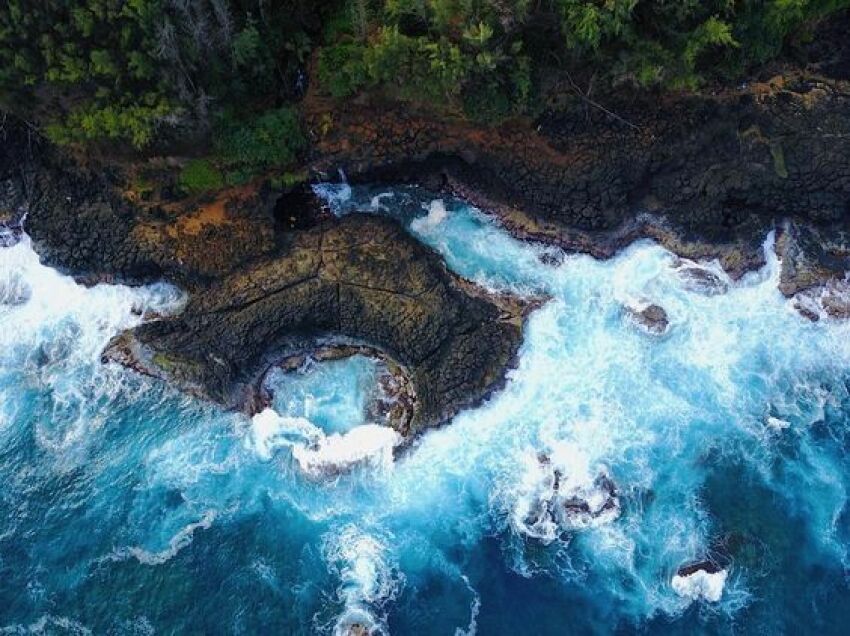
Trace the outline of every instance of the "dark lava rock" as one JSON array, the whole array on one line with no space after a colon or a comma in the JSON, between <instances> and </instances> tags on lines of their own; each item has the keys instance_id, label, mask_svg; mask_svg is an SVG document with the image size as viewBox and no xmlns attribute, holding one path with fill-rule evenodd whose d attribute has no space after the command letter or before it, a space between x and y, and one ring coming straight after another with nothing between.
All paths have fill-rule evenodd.
<instances>
[{"instance_id":1,"label":"dark lava rock","mask_svg":"<svg viewBox=\"0 0 850 636\"><path fill-rule=\"evenodd\" d=\"M843 320L850 319L850 290L840 290L832 288L826 290L821 298L821 304L824 310L830 317Z\"/></svg>"},{"instance_id":2,"label":"dark lava rock","mask_svg":"<svg viewBox=\"0 0 850 636\"><path fill-rule=\"evenodd\" d=\"M501 381L520 344L523 307L517 301L490 298L448 272L438 255L409 236L397 223L386 218L359 214L328 222L308 230L289 232L280 255L247 267L203 289L196 290L181 316L142 325L114 339L104 356L171 382L184 389L236 409L250 403L258 381L269 365L294 351L304 351L310 343L329 337L367 344L384 352L408 372L416 398L412 430L444 421L462 408L481 399Z\"/></svg>"},{"instance_id":3,"label":"dark lava rock","mask_svg":"<svg viewBox=\"0 0 850 636\"><path fill-rule=\"evenodd\" d=\"M782 262L781 267L779 289L784 295L791 297L803 291L818 287L831 281L843 279L846 271L850 268L850 233L840 227L825 228L821 229L796 223L789 223L783 229L776 243L776 251Z\"/></svg>"},{"instance_id":4,"label":"dark lava rock","mask_svg":"<svg viewBox=\"0 0 850 636\"><path fill-rule=\"evenodd\" d=\"M677 573L678 576L685 577L689 576L701 570L709 574L713 574L719 572L724 569L723 567L711 560L704 560L684 565L678 568Z\"/></svg>"},{"instance_id":5,"label":"dark lava rock","mask_svg":"<svg viewBox=\"0 0 850 636\"><path fill-rule=\"evenodd\" d=\"M726 293L728 290L728 284L715 273L708 269L695 265L686 265L676 269L685 289L692 292L708 296L712 296Z\"/></svg>"},{"instance_id":6,"label":"dark lava rock","mask_svg":"<svg viewBox=\"0 0 850 636\"><path fill-rule=\"evenodd\" d=\"M669 320L666 311L660 306L655 304L651 304L641 309L627 307L626 309L633 321L641 327L645 331L654 335L660 335L665 334L669 326Z\"/></svg>"}]
</instances>

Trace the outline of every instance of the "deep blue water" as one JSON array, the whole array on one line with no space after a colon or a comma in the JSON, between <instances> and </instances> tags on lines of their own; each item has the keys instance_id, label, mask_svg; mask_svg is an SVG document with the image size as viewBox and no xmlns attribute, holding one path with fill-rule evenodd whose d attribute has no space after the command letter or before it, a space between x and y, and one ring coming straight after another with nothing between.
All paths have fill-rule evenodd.
<instances>
[{"instance_id":1,"label":"deep blue water","mask_svg":"<svg viewBox=\"0 0 850 636\"><path fill-rule=\"evenodd\" d=\"M370 189L327 189L339 214L368 209L394 215L444 256L450 268L493 289L552 297L529 319L519 362L503 392L439 430L430 431L393 461L394 434L368 421L365 411L378 372L364 357L313 365L301 373L276 375L274 408L253 418L224 412L113 365L100 365L99 353L112 335L140 321L138 309L179 310L182 294L165 284L139 289L102 285L87 290L41 266L26 241L0 252L0 631L11 633L345 633L353 622L369 625L375 634L845 633L850 621L850 513L846 502L850 479L850 325L826 319L814 324L800 317L777 290L778 264L766 236L767 266L714 296L689 291L673 256L651 242L638 243L607 263L514 241L474 209L455 201L433 203L414 190L398 189L388 197ZM588 502L596 513L606 494L600 474L617 484L617 508L576 518L533 517L542 499L551 498L554 469L564 492ZM649 302L664 306L672 323L666 336L648 335L622 309ZM698 586L694 579L673 580L681 565L721 554L724 569Z\"/></svg>"}]
</instances>

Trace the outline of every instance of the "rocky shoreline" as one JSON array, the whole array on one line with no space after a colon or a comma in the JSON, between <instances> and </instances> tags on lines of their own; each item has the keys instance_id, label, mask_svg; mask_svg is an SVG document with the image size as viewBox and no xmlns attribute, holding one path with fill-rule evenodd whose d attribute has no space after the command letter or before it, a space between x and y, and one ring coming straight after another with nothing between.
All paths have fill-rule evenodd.
<instances>
[{"instance_id":1,"label":"rocky shoreline","mask_svg":"<svg viewBox=\"0 0 850 636\"><path fill-rule=\"evenodd\" d=\"M283 358L331 344L371 347L398 365L417 400L407 433L442 422L497 389L516 356L528 303L494 296L448 272L440 258L389 219L357 214L337 220L324 209L305 184L281 192L264 181L201 197L139 200L129 187L123 165L103 159L84 166L48 145L25 127L4 128L0 161L0 222L4 242L14 241L23 222L43 260L87 283L111 281L135 284L165 278L187 289L191 298L183 314L149 323L116 339L104 355L228 407L253 411L262 400L257 383L268 367ZM351 103L340 109L309 93L303 108L315 135L309 171L313 181L334 177L341 168L353 182L412 183L474 203L516 236L607 259L635 240L651 238L685 259L718 261L733 280L764 264L763 242L768 231L776 230L775 249L782 262L780 289L809 319L850 317L850 290L844 274L850 269L850 80L809 68L789 70L733 90L696 95L638 96L607 102L610 112L593 109L579 99L537 119L487 128L394 105ZM319 125L333 108L333 125Z\"/></svg>"},{"instance_id":2,"label":"rocky shoreline","mask_svg":"<svg viewBox=\"0 0 850 636\"><path fill-rule=\"evenodd\" d=\"M464 122L434 121L426 116L371 107L351 107L337 118L334 129L319 138L314 169L318 175L334 175L341 167L352 182L412 182L465 199L497 218L508 231L520 238L554 245L606 259L636 240L650 238L676 254L695 260L717 260L734 280L764 264L762 244L770 229L784 235L777 245L779 256L789 263L783 270L783 291L787 296L844 276L850 260L850 82L798 71L728 93L717 95L670 97L656 103L645 98L615 110L636 123L633 129L603 112L587 111L581 106L532 122L495 129L472 129Z\"/></svg>"},{"instance_id":3,"label":"rocky shoreline","mask_svg":"<svg viewBox=\"0 0 850 636\"><path fill-rule=\"evenodd\" d=\"M515 358L521 339L522 324L528 305L521 300L467 292L466 284L448 271L436 254L413 239L396 223L384 217L353 215L322 222L313 229L291 234L288 244L275 257L260 261L193 293L185 310L178 316L147 323L114 339L103 356L164 380L182 389L232 408L257 411L260 383L268 368L287 356L332 342L367 345L388 356L410 383L417 400L406 433L447 420L461 409L486 397Z\"/></svg>"}]
</instances>

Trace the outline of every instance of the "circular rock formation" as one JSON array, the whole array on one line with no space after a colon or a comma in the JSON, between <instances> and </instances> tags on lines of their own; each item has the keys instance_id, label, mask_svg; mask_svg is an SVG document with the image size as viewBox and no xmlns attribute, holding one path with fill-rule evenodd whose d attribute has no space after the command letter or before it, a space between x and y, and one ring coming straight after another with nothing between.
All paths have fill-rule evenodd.
<instances>
[{"instance_id":1,"label":"circular rock formation","mask_svg":"<svg viewBox=\"0 0 850 636\"><path fill-rule=\"evenodd\" d=\"M328 340L370 345L385 354L405 370L417 398L409 432L443 421L487 395L502 380L519 347L525 304L512 299L490 296L448 272L438 255L412 238L395 222L383 217L356 214L285 235L279 255L244 268L208 286L196 289L182 315L142 325L114 339L104 356L175 384L179 387L232 408L255 409L258 381L269 366L294 352L309 350Z\"/></svg>"}]
</instances>

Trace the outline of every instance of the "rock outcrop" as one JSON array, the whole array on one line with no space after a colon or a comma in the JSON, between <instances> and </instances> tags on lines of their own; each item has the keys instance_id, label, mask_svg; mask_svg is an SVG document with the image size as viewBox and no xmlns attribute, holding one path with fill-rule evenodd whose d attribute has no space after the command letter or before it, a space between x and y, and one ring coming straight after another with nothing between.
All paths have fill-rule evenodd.
<instances>
[{"instance_id":1,"label":"rock outcrop","mask_svg":"<svg viewBox=\"0 0 850 636\"><path fill-rule=\"evenodd\" d=\"M316 139L313 171L332 178L341 167L352 180L416 181L453 192L498 216L513 234L606 258L637 238L654 238L679 255L696 260L717 259L733 279L764 263L762 245L766 233L785 218L822 229L827 236L850 229L850 80L812 52L812 62L804 68L777 65L755 81L734 88L691 94L650 95L621 90L594 98L606 106L598 109L576 95L531 122L519 120L490 128L405 107L353 103L333 116L333 126L322 125L331 106L319 96L309 93L305 105ZM850 46L836 39L836 46L850 51Z\"/></svg>"},{"instance_id":2,"label":"rock outcrop","mask_svg":"<svg viewBox=\"0 0 850 636\"><path fill-rule=\"evenodd\" d=\"M487 297L448 272L437 254L410 237L398 224L386 218L358 214L319 224L313 229L289 233L278 256L258 262L195 292L182 315L141 326L117 338L107 350L106 356L227 406L253 408L259 377L275 360L330 338L368 344L386 353L408 373L416 398L411 430L446 420L460 409L481 399L501 381L520 344L523 304L511 299Z\"/></svg>"},{"instance_id":3,"label":"rock outcrop","mask_svg":"<svg viewBox=\"0 0 850 636\"><path fill-rule=\"evenodd\" d=\"M640 307L627 306L625 309L630 319L644 331L650 334L658 336L666 333L669 326L669 319L666 311L660 306L656 304L650 304Z\"/></svg>"}]
</instances>

